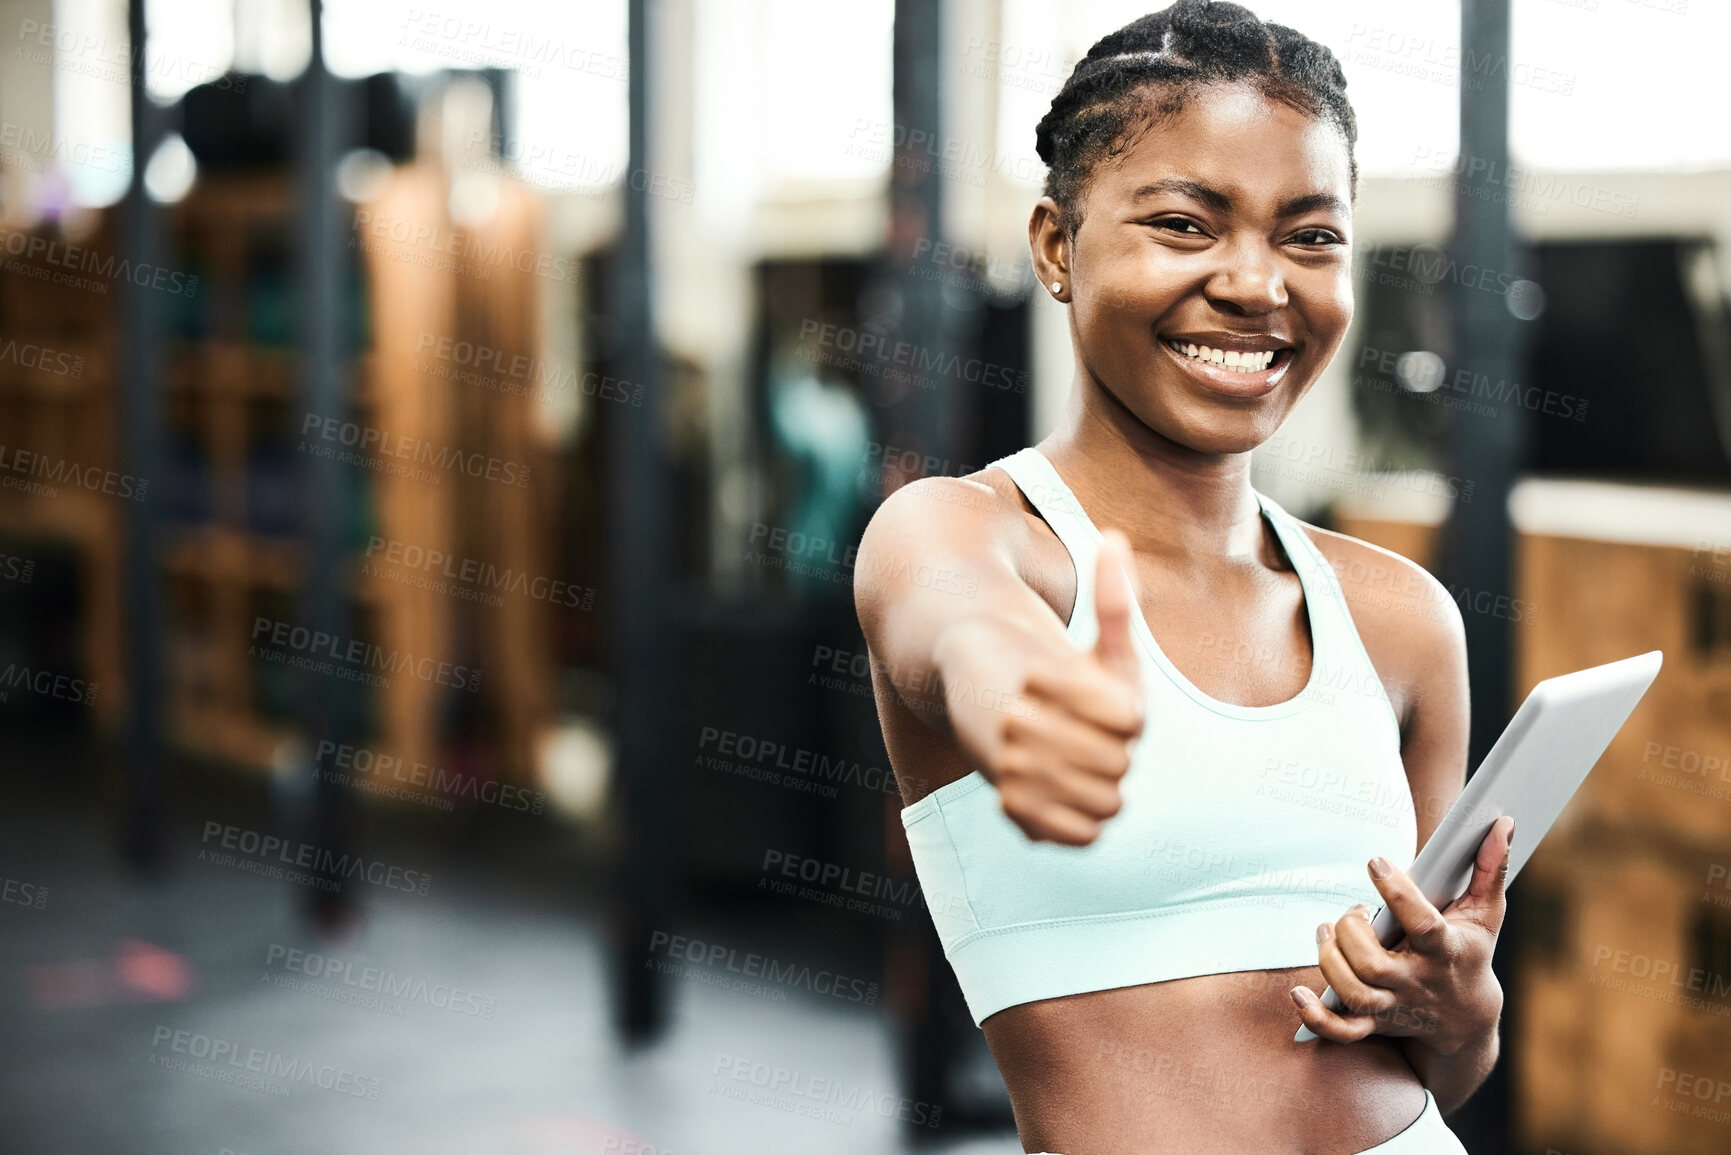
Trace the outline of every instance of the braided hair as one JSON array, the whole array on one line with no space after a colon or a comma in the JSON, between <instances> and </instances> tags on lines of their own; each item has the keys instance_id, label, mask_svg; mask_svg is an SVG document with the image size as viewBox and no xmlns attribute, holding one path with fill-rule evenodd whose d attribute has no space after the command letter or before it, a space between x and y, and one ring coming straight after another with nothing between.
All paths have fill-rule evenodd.
<instances>
[{"instance_id":1,"label":"braided hair","mask_svg":"<svg viewBox=\"0 0 1731 1155\"><path fill-rule=\"evenodd\" d=\"M1036 151L1048 168L1043 192L1058 204L1065 229L1073 237L1081 222L1080 206L1089 180L1100 160L1124 156L1145 131L1182 109L1187 98L1200 87L1214 83L1251 82L1267 97L1336 125L1348 146L1350 189L1357 194L1356 120L1345 93L1346 79L1331 49L1286 26L1264 22L1240 5L1219 0L1180 0L1165 9L1142 17L1100 39L1078 63L1036 129Z\"/></svg>"}]
</instances>

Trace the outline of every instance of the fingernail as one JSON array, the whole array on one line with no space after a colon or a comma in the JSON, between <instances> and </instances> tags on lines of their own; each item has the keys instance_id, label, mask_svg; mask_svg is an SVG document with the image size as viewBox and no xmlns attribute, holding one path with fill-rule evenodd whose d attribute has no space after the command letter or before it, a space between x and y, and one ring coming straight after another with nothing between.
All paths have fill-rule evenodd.
<instances>
[{"instance_id":1,"label":"fingernail","mask_svg":"<svg viewBox=\"0 0 1731 1155\"><path fill-rule=\"evenodd\" d=\"M1369 860L1368 867L1370 875L1375 879L1379 880L1388 876L1391 870L1390 864L1381 856L1376 856Z\"/></svg>"},{"instance_id":2,"label":"fingernail","mask_svg":"<svg viewBox=\"0 0 1731 1155\"><path fill-rule=\"evenodd\" d=\"M1328 940L1332 934L1332 928L1331 924L1325 922L1318 925L1316 932L1316 940L1319 944Z\"/></svg>"},{"instance_id":3,"label":"fingernail","mask_svg":"<svg viewBox=\"0 0 1731 1155\"><path fill-rule=\"evenodd\" d=\"M1289 992L1292 999L1299 1009L1307 1009L1314 996L1302 987L1295 987Z\"/></svg>"}]
</instances>

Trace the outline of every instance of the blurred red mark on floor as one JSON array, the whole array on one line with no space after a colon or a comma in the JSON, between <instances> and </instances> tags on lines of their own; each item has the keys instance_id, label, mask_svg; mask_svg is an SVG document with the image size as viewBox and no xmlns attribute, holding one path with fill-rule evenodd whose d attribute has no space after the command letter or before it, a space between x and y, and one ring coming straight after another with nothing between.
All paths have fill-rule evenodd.
<instances>
[{"instance_id":1,"label":"blurred red mark on floor","mask_svg":"<svg viewBox=\"0 0 1731 1155\"><path fill-rule=\"evenodd\" d=\"M32 1001L38 1010L55 1010L129 1003L181 1001L189 997L196 984L196 973L190 961L174 952L137 938L116 939L111 960L78 960L27 967L26 982Z\"/></svg>"}]
</instances>

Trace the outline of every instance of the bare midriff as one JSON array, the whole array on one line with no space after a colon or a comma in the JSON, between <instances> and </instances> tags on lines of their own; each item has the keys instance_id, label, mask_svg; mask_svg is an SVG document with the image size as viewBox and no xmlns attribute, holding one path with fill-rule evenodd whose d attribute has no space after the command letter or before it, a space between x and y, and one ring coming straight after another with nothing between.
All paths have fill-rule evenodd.
<instances>
[{"instance_id":1,"label":"bare midriff","mask_svg":"<svg viewBox=\"0 0 1731 1155\"><path fill-rule=\"evenodd\" d=\"M1426 1103L1423 1086L1394 1038L1373 1035L1356 1043L1292 1042L1299 1021L1287 991L1301 983L1320 991L1327 985L1315 967L1218 974L1075 995L1012 1006L987 1018L981 1026L1008 1088L1024 1149L1076 1155L1135 1155L1164 1152L1276 1155L1351 1155L1386 1141L1416 1121Z\"/></svg>"}]
</instances>

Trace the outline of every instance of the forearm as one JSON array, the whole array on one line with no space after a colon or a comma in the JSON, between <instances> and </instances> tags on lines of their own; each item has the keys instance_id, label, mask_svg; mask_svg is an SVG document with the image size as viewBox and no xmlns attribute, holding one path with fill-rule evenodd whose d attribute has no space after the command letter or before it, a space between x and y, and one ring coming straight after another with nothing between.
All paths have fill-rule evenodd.
<instances>
[{"instance_id":1,"label":"forearm","mask_svg":"<svg viewBox=\"0 0 1731 1155\"><path fill-rule=\"evenodd\" d=\"M1453 1051L1438 1050L1425 1035L1401 1039L1406 1057L1425 1087L1430 1090L1443 1114L1448 1115L1460 1106L1480 1087L1496 1064L1500 1053L1500 1015L1492 1018L1479 1033Z\"/></svg>"}]
</instances>

